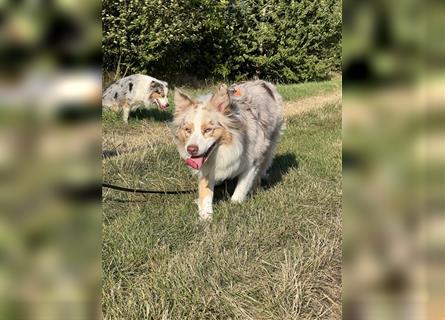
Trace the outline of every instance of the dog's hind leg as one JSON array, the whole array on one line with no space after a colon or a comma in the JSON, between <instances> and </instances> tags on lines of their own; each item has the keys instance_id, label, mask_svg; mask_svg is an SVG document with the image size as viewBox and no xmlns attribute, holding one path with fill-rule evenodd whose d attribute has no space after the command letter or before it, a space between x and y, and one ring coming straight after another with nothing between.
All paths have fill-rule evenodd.
<instances>
[{"instance_id":1,"label":"dog's hind leg","mask_svg":"<svg viewBox=\"0 0 445 320\"><path fill-rule=\"evenodd\" d=\"M123 115L123 119L125 123L128 123L129 114L130 112L130 107L127 101L125 101L122 103Z\"/></svg>"},{"instance_id":2,"label":"dog's hind leg","mask_svg":"<svg viewBox=\"0 0 445 320\"><path fill-rule=\"evenodd\" d=\"M254 183L259 173L259 168L255 166L253 166L248 170L244 172L239 176L238 180L237 185L231 199L232 202L242 202L244 201L251 190Z\"/></svg>"},{"instance_id":3,"label":"dog's hind leg","mask_svg":"<svg viewBox=\"0 0 445 320\"><path fill-rule=\"evenodd\" d=\"M269 147L265 155L265 157L261 164L260 169L259 175L261 179L266 180L268 180L269 176L266 171L271 167L275 153L276 148L278 144L281 133L281 126L274 131L274 132L271 138L271 142Z\"/></svg>"}]
</instances>

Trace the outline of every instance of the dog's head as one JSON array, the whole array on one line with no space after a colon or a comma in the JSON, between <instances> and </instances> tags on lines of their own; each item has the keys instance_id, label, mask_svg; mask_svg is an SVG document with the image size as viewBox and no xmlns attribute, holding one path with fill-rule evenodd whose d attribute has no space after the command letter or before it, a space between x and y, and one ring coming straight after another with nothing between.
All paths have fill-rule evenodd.
<instances>
[{"instance_id":1,"label":"dog's head","mask_svg":"<svg viewBox=\"0 0 445 320\"><path fill-rule=\"evenodd\" d=\"M149 97L150 101L156 104L161 110L165 110L169 105L167 96L168 92L168 84L165 82L153 81L150 83L149 92Z\"/></svg>"},{"instance_id":2,"label":"dog's head","mask_svg":"<svg viewBox=\"0 0 445 320\"><path fill-rule=\"evenodd\" d=\"M198 102L179 90L175 90L174 100L175 104L174 134L180 155L190 167L199 170L210 157L220 144L231 143L232 135L230 128L233 121L231 118L232 111L226 85L222 85L209 100L202 102Z\"/></svg>"}]
</instances>

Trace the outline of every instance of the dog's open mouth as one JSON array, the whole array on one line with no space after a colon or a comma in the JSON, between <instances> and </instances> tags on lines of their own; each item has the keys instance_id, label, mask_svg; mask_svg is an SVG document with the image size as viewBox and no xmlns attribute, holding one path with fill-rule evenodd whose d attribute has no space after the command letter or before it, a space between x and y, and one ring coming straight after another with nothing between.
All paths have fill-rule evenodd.
<instances>
[{"instance_id":1,"label":"dog's open mouth","mask_svg":"<svg viewBox=\"0 0 445 320\"><path fill-rule=\"evenodd\" d=\"M167 105L164 105L160 103L158 99L154 99L154 101L158 107L162 110L165 110L167 107Z\"/></svg>"},{"instance_id":2,"label":"dog's open mouth","mask_svg":"<svg viewBox=\"0 0 445 320\"><path fill-rule=\"evenodd\" d=\"M199 170L200 170L203 165L206 161L215 147L216 145L216 143L214 143L207 151L207 152L199 156L191 157L185 160L186 165L187 165L194 169Z\"/></svg>"}]
</instances>

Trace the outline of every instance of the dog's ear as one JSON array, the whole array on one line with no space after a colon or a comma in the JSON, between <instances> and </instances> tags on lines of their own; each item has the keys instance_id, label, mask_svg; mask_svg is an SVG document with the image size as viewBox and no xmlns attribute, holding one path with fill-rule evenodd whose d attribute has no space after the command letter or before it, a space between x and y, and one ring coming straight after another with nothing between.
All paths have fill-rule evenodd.
<instances>
[{"instance_id":1,"label":"dog's ear","mask_svg":"<svg viewBox=\"0 0 445 320\"><path fill-rule=\"evenodd\" d=\"M155 81L152 81L150 84L150 89L153 91L160 89L162 89L163 85L159 82Z\"/></svg>"},{"instance_id":2,"label":"dog's ear","mask_svg":"<svg viewBox=\"0 0 445 320\"><path fill-rule=\"evenodd\" d=\"M228 112L229 111L230 101L228 93L228 89L226 85L222 84L217 90L212 97L209 104L216 108L219 112L224 113Z\"/></svg>"},{"instance_id":3,"label":"dog's ear","mask_svg":"<svg viewBox=\"0 0 445 320\"><path fill-rule=\"evenodd\" d=\"M183 111L192 106L193 104L194 106L194 101L188 95L184 93L180 90L179 89L175 89L174 98L175 110L178 111Z\"/></svg>"}]
</instances>

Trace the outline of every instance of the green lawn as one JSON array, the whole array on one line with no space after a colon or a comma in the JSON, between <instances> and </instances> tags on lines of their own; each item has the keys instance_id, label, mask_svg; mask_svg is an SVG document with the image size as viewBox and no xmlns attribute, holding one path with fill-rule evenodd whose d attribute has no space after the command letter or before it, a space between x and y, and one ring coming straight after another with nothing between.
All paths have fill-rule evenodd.
<instances>
[{"instance_id":1,"label":"green lawn","mask_svg":"<svg viewBox=\"0 0 445 320\"><path fill-rule=\"evenodd\" d=\"M217 188L213 220L207 223L199 222L195 202L196 194L141 196L104 189L103 206L103 319L341 319L341 105L333 102L287 119L287 127L281 141L273 164L269 183L242 204L232 204L228 199L233 186L232 182ZM164 190L197 188L197 182L177 155L168 126L170 115L156 111L140 111L130 116L130 123L127 127L117 115L106 112L103 117L103 150L108 157L103 159L104 180L127 186ZM287 101L332 93L341 90L340 80L313 84L279 85L278 89Z\"/></svg>"},{"instance_id":2,"label":"green lawn","mask_svg":"<svg viewBox=\"0 0 445 320\"><path fill-rule=\"evenodd\" d=\"M335 91L341 91L341 81L337 80L329 80L331 81L317 82L313 82L296 84L286 85L278 85L277 88L285 101L289 101L300 98L308 97L312 96L321 95Z\"/></svg>"}]
</instances>

